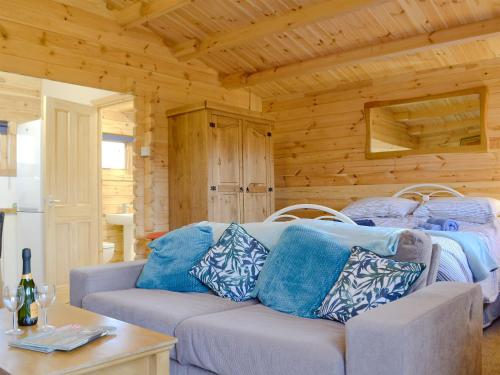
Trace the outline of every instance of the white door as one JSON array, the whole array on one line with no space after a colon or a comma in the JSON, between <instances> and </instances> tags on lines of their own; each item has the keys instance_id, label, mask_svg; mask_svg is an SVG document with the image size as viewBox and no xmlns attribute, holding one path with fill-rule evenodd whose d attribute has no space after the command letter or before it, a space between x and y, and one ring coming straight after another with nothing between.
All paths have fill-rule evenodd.
<instances>
[{"instance_id":1,"label":"white door","mask_svg":"<svg viewBox=\"0 0 500 375\"><path fill-rule=\"evenodd\" d=\"M72 268L98 263L100 237L99 214L100 173L99 162L99 135L96 109L92 107L48 97L44 97L44 108L45 132L44 138L45 204L46 219L45 224L45 265L47 282L55 284L58 288L58 295L68 297L69 273Z\"/></svg>"}]
</instances>

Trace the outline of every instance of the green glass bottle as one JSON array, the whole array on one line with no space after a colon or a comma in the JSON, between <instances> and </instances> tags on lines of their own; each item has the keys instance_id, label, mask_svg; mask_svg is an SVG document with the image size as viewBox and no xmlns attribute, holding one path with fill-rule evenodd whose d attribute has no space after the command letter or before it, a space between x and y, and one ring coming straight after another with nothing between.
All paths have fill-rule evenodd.
<instances>
[{"instance_id":1,"label":"green glass bottle","mask_svg":"<svg viewBox=\"0 0 500 375\"><path fill-rule=\"evenodd\" d=\"M23 268L23 272L20 283L19 285L23 287L25 292L25 299L23 304L18 313L18 324L21 326L31 326L36 324L38 319L38 306L35 300L35 284L31 272L31 251L28 247L22 250Z\"/></svg>"}]
</instances>

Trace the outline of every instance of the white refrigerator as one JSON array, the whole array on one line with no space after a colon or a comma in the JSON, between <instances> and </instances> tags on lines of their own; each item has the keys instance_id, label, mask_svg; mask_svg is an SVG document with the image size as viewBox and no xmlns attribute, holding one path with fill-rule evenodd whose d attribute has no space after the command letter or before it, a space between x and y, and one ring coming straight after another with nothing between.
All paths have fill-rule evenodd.
<instances>
[{"instance_id":1,"label":"white refrigerator","mask_svg":"<svg viewBox=\"0 0 500 375\"><path fill-rule=\"evenodd\" d=\"M42 162L42 145L43 123L40 119L17 125L17 151L17 176L16 180L17 206L17 248L20 254L22 248L30 248L32 252L31 264L32 272L35 282L40 283L45 282L44 235L44 223L45 215L44 210ZM18 275L22 272L22 264L19 258L18 263Z\"/></svg>"}]
</instances>

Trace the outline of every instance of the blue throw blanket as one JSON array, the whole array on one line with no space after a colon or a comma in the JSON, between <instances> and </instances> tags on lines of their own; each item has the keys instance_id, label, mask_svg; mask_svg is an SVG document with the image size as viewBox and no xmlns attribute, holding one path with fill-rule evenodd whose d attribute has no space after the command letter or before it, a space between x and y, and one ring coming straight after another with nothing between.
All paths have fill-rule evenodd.
<instances>
[{"instance_id":1,"label":"blue throw blanket","mask_svg":"<svg viewBox=\"0 0 500 375\"><path fill-rule=\"evenodd\" d=\"M487 278L490 274L490 273L498 268L496 261L491 257L486 240L480 234L472 232L457 232L435 231L430 230L426 232L434 236L439 236L451 239L460 244L466 256L469 266L474 277L474 281L481 281Z\"/></svg>"},{"instance_id":2,"label":"blue throw blanket","mask_svg":"<svg viewBox=\"0 0 500 375\"><path fill-rule=\"evenodd\" d=\"M339 241L350 249L355 246L359 246L372 251L380 256L390 256L395 255L397 251L400 233L407 229L398 228L378 227L372 227L348 224L339 222L314 220L310 219L300 219L292 222L295 224L307 225L331 233Z\"/></svg>"}]
</instances>

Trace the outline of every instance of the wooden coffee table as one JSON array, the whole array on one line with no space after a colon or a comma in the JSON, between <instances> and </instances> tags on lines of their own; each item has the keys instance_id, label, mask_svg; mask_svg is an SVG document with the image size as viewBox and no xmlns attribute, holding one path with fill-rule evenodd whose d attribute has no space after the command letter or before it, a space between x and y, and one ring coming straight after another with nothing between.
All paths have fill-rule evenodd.
<instances>
[{"instance_id":1,"label":"wooden coffee table","mask_svg":"<svg viewBox=\"0 0 500 375\"><path fill-rule=\"evenodd\" d=\"M94 325L105 325L117 327L116 336L104 337L75 350L70 352L55 352L47 354L9 347L8 343L12 338L4 333L11 326L12 315L5 309L0 309L0 374L24 375L81 374L111 374L122 375L133 374L148 375L169 375L169 352L177 342L176 338L158 333L65 304L56 304L49 309L49 323L58 327L69 324ZM25 329L26 333L36 331L36 326Z\"/></svg>"}]
</instances>

